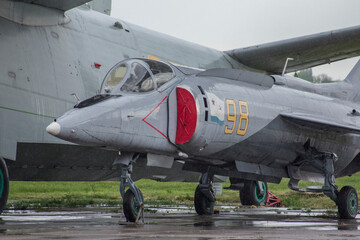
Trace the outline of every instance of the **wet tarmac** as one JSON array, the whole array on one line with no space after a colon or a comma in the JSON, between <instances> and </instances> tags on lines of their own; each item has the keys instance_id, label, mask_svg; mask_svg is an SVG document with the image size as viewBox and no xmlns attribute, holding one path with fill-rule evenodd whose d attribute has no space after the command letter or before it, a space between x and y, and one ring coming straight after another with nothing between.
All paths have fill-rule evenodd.
<instances>
[{"instance_id":1,"label":"wet tarmac","mask_svg":"<svg viewBox=\"0 0 360 240\"><path fill-rule=\"evenodd\" d=\"M83 209L55 211L36 211L32 210L20 211L5 211L0 218L0 240L17 239L108 239L196 239L202 240L209 239L360 239L360 218L353 220L341 220L337 218L335 211L317 210L291 210L283 208L265 208L247 209L223 206L219 208L220 213L212 216L198 216L192 208L184 207L156 207L146 206L145 223L137 225L126 223L123 215L115 208L102 207L98 208L91 207Z\"/></svg>"}]
</instances>

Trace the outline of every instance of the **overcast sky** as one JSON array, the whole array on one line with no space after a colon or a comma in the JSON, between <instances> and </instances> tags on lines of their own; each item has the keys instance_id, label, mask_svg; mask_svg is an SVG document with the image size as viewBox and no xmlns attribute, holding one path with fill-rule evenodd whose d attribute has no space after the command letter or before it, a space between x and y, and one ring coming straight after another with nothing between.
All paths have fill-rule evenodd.
<instances>
[{"instance_id":1,"label":"overcast sky","mask_svg":"<svg viewBox=\"0 0 360 240\"><path fill-rule=\"evenodd\" d=\"M352 26L360 25L360 0L354 0L261 0L112 0L112 16L138 25L196 43L220 50L227 50L295 37ZM357 58L335 63L314 69L314 74L326 73L335 79L343 79L351 69L356 62Z\"/></svg>"}]
</instances>

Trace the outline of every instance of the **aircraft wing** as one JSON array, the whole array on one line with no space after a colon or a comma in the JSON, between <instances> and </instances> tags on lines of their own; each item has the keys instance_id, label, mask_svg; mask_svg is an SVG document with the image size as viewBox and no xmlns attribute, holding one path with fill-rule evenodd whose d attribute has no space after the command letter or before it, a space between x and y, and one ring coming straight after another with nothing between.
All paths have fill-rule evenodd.
<instances>
[{"instance_id":1,"label":"aircraft wing","mask_svg":"<svg viewBox=\"0 0 360 240\"><path fill-rule=\"evenodd\" d=\"M295 60L289 61L286 72L290 72L298 70L312 67L353 57L360 55L360 25L353 27L331 31L300 37L269 43L227 51L225 52L243 64L252 68L263 70L269 73L281 74L287 58L292 58Z\"/></svg>"},{"instance_id":2,"label":"aircraft wing","mask_svg":"<svg viewBox=\"0 0 360 240\"><path fill-rule=\"evenodd\" d=\"M347 133L360 134L360 128L354 125L347 125L342 123L338 123L333 121L329 119L325 119L320 116L313 115L300 113L281 113L280 116L284 119L290 122L294 123L303 127L307 127L324 131L335 132L340 132L345 134Z\"/></svg>"},{"instance_id":3,"label":"aircraft wing","mask_svg":"<svg viewBox=\"0 0 360 240\"><path fill-rule=\"evenodd\" d=\"M63 11L67 11L68 10L76 7L91 1L92 0L18 0L15 2L22 2L34 4L39 5L50 8L58 9Z\"/></svg>"}]
</instances>

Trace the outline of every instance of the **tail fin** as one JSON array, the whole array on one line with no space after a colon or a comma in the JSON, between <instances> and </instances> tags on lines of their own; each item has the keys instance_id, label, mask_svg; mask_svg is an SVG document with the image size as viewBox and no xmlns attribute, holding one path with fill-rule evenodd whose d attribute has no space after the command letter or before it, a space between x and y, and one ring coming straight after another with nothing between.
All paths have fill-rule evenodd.
<instances>
[{"instance_id":1,"label":"tail fin","mask_svg":"<svg viewBox=\"0 0 360 240\"><path fill-rule=\"evenodd\" d=\"M347 76L344 81L351 84L355 87L360 87L360 59L355 65L348 75Z\"/></svg>"}]
</instances>

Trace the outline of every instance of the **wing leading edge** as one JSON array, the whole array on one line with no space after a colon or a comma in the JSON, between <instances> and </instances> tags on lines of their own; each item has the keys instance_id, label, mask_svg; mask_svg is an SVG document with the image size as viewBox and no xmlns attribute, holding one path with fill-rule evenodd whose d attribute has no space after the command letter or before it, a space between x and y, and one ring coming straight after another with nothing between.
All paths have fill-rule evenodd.
<instances>
[{"instance_id":1,"label":"wing leading edge","mask_svg":"<svg viewBox=\"0 0 360 240\"><path fill-rule=\"evenodd\" d=\"M360 55L360 25L352 27L300 37L269 43L249 47L230 50L225 52L243 64L252 68L263 70L269 73L273 73L277 74L281 74L286 60L289 57L295 59L288 62L287 72L290 72L316 66L341 60L353 57Z\"/></svg>"}]
</instances>

